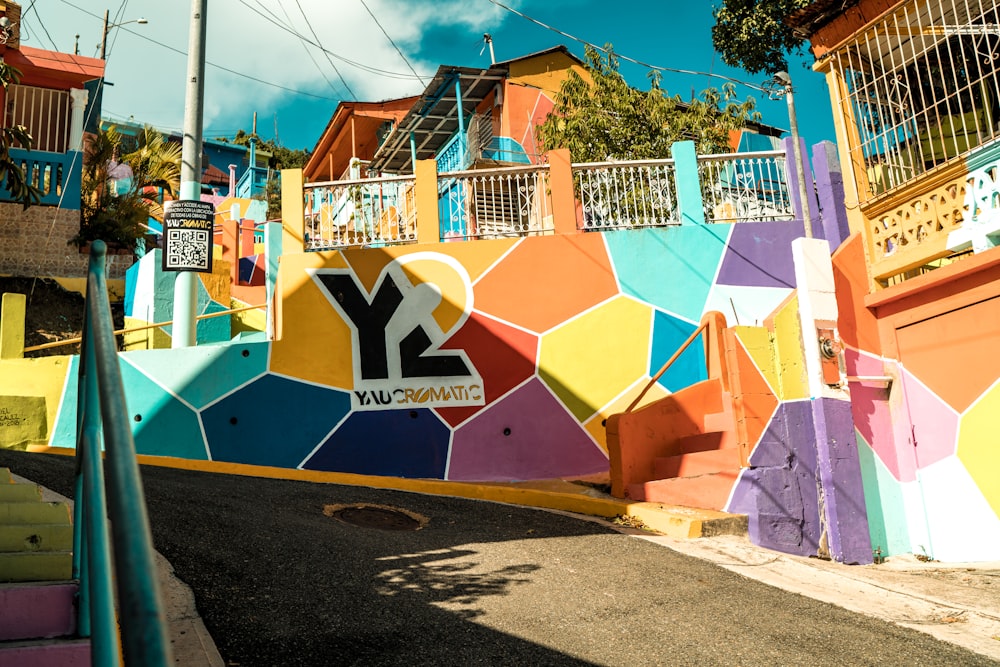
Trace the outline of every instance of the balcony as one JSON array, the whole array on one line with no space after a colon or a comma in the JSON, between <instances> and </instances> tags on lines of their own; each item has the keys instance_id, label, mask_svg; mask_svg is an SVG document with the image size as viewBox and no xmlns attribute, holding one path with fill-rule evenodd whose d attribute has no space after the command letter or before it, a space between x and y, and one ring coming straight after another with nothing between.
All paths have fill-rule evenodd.
<instances>
[{"instance_id":1,"label":"balcony","mask_svg":"<svg viewBox=\"0 0 1000 667\"><path fill-rule=\"evenodd\" d=\"M41 194L41 205L77 210L80 208L80 177L82 166L82 153L73 150L61 153L15 148L11 148L9 153L11 160L22 168L26 182L39 190ZM0 202L14 202L6 183L0 190Z\"/></svg>"},{"instance_id":2,"label":"balcony","mask_svg":"<svg viewBox=\"0 0 1000 667\"><path fill-rule=\"evenodd\" d=\"M1000 7L975 0L908 0L891 3L894 7L863 27L830 54L826 61L833 74L836 109L843 113L847 152L854 172L873 282L876 288L913 277L969 253L987 249L1000 243L1000 230L994 214L1000 135L1000 33Z\"/></svg>"},{"instance_id":3,"label":"balcony","mask_svg":"<svg viewBox=\"0 0 1000 667\"><path fill-rule=\"evenodd\" d=\"M251 198L257 195L264 195L266 188L269 169L261 167L248 167L238 182L236 188L236 196L240 198Z\"/></svg>"},{"instance_id":4,"label":"balcony","mask_svg":"<svg viewBox=\"0 0 1000 667\"><path fill-rule=\"evenodd\" d=\"M728 223L763 221L789 221L795 219L783 151L694 157L693 144L682 142L681 157L659 160L590 163L571 163L567 151L552 151L543 164L485 169L437 172L438 162L422 161L414 176L395 176L303 184L300 210L283 212L284 221L301 220L302 229L293 235L302 239L305 252L407 244L521 237L544 234L612 231L687 224L691 222ZM293 179L283 177L287 205L294 196Z\"/></svg>"}]
</instances>

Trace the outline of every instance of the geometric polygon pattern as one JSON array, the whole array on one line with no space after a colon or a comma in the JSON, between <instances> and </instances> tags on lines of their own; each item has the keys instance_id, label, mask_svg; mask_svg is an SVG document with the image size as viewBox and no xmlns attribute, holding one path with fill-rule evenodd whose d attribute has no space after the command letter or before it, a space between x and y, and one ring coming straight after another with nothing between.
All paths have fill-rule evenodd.
<instances>
[{"instance_id":1,"label":"geometric polygon pattern","mask_svg":"<svg viewBox=\"0 0 1000 667\"><path fill-rule=\"evenodd\" d=\"M737 411L737 432L749 451L756 452L755 446L769 423L773 424L773 415L780 402L762 373L761 366L755 363L741 341L737 340L730 360L737 367L729 370L738 381L735 386L731 387Z\"/></svg>"},{"instance_id":2,"label":"geometric polygon pattern","mask_svg":"<svg viewBox=\"0 0 1000 667\"><path fill-rule=\"evenodd\" d=\"M896 330L900 359L906 369L958 412L962 412L1000 377L1000 358L995 349L996 337L982 327L987 323L994 328L1000 320L1000 297L995 297L902 327Z\"/></svg>"},{"instance_id":3,"label":"geometric polygon pattern","mask_svg":"<svg viewBox=\"0 0 1000 667\"><path fill-rule=\"evenodd\" d=\"M917 482L905 484L898 481L858 432L857 438L871 542L872 548L885 556L911 552L913 548L907 522L906 486L915 487Z\"/></svg>"},{"instance_id":4,"label":"geometric polygon pattern","mask_svg":"<svg viewBox=\"0 0 1000 667\"><path fill-rule=\"evenodd\" d=\"M593 474L606 471L608 464L606 456L574 419L562 409L558 402L536 377L490 407L454 432L448 478L454 480L519 480Z\"/></svg>"},{"instance_id":5,"label":"geometric polygon pattern","mask_svg":"<svg viewBox=\"0 0 1000 667\"><path fill-rule=\"evenodd\" d=\"M910 430L908 442L912 443L912 448L917 468L921 469L951 456L956 452L959 415L948 404L919 381L907 370L901 374L906 411L910 421ZM902 415L895 415L897 420L901 420Z\"/></svg>"},{"instance_id":6,"label":"geometric polygon pattern","mask_svg":"<svg viewBox=\"0 0 1000 667\"><path fill-rule=\"evenodd\" d=\"M268 343L246 343L241 345L213 345L171 349L146 350L140 354L126 352L122 354L121 359L156 380L160 386L178 396L197 410L267 371Z\"/></svg>"},{"instance_id":7,"label":"geometric polygon pattern","mask_svg":"<svg viewBox=\"0 0 1000 667\"><path fill-rule=\"evenodd\" d=\"M795 284L791 247L791 241L804 235L801 223L790 221L776 222L759 222L751 224L735 224L718 274L717 283L725 285L754 286L758 287L793 288Z\"/></svg>"},{"instance_id":8,"label":"geometric polygon pattern","mask_svg":"<svg viewBox=\"0 0 1000 667\"><path fill-rule=\"evenodd\" d=\"M762 326L765 320L781 303L790 293L790 289L780 288L739 286L715 283L711 290L704 307L704 311L719 311L725 315L728 326L748 325L753 326Z\"/></svg>"},{"instance_id":9,"label":"geometric polygon pattern","mask_svg":"<svg viewBox=\"0 0 1000 667\"><path fill-rule=\"evenodd\" d=\"M750 514L755 518L750 527L751 539L760 544L762 539L768 542L765 546L800 555L814 554L819 544L822 530L818 508L818 476L812 401L783 402L775 412L749 459L750 469L743 471L725 511ZM767 525L769 529L764 533L756 533L757 525Z\"/></svg>"},{"instance_id":10,"label":"geometric polygon pattern","mask_svg":"<svg viewBox=\"0 0 1000 667\"><path fill-rule=\"evenodd\" d=\"M636 378L645 375L648 369L652 308L627 297L617 297L545 334L542 338L539 356L538 375L561 400L575 417L582 422L634 383Z\"/></svg>"},{"instance_id":11,"label":"geometric polygon pattern","mask_svg":"<svg viewBox=\"0 0 1000 667\"><path fill-rule=\"evenodd\" d=\"M926 518L929 534L926 546L927 555L941 561L991 561L1000 560L1000 518L987 501L981 489L971 478L969 469L956 457L950 457L921 470L920 486L925 498L934 500L925 504ZM994 479L997 472L993 469Z\"/></svg>"},{"instance_id":12,"label":"geometric polygon pattern","mask_svg":"<svg viewBox=\"0 0 1000 667\"><path fill-rule=\"evenodd\" d=\"M136 450L137 454L167 456L205 461L208 457L196 411L190 406L128 363L120 363L122 382L129 390L127 402L128 418L132 424Z\"/></svg>"},{"instance_id":13,"label":"geometric polygon pattern","mask_svg":"<svg viewBox=\"0 0 1000 667\"><path fill-rule=\"evenodd\" d=\"M483 392L487 406L534 375L538 343L537 336L474 312L460 329L447 340L442 349L463 349L483 380ZM443 420L454 427L482 409L479 405L467 407L440 408L436 410Z\"/></svg>"},{"instance_id":14,"label":"geometric polygon pattern","mask_svg":"<svg viewBox=\"0 0 1000 667\"><path fill-rule=\"evenodd\" d=\"M700 321L731 229L740 225L716 224L696 224L660 229L647 229L613 232L604 234L623 293L693 322Z\"/></svg>"},{"instance_id":15,"label":"geometric polygon pattern","mask_svg":"<svg viewBox=\"0 0 1000 667\"><path fill-rule=\"evenodd\" d=\"M653 332L648 375L655 376L697 327L689 322L680 319L656 309L653 316ZM671 392L676 392L685 387L707 378L704 339L698 338L692 342L659 379L658 383Z\"/></svg>"},{"instance_id":16,"label":"geometric polygon pattern","mask_svg":"<svg viewBox=\"0 0 1000 667\"><path fill-rule=\"evenodd\" d=\"M411 410L361 411L352 413L344 422L301 467L305 469L409 478L443 478L446 468L450 431L430 409Z\"/></svg>"},{"instance_id":17,"label":"geometric polygon pattern","mask_svg":"<svg viewBox=\"0 0 1000 667\"><path fill-rule=\"evenodd\" d=\"M784 400L793 400L806 398L810 396L805 360L803 356L803 337L797 293L792 291L768 321L773 323L774 344L776 357L773 363L778 381L777 385L771 385L779 397Z\"/></svg>"},{"instance_id":18,"label":"geometric polygon pattern","mask_svg":"<svg viewBox=\"0 0 1000 667\"><path fill-rule=\"evenodd\" d=\"M500 319L541 334L619 292L601 234L581 234L571 236L551 236L528 239L514 248L499 265L494 267L475 284L475 307Z\"/></svg>"},{"instance_id":19,"label":"geometric polygon pattern","mask_svg":"<svg viewBox=\"0 0 1000 667\"><path fill-rule=\"evenodd\" d=\"M318 253L307 253L302 255L282 256L283 266L295 264L295 270L283 270L281 275L284 282L280 316L284 324L280 339L272 342L269 371L279 374L346 390L353 389L353 339L351 329L337 313L315 280L311 279L308 271L314 267L347 268L342 255L335 255L325 262Z\"/></svg>"},{"instance_id":20,"label":"geometric polygon pattern","mask_svg":"<svg viewBox=\"0 0 1000 667\"><path fill-rule=\"evenodd\" d=\"M996 481L1000 470L1000 448L997 444L997 419L1000 414L1000 384L995 384L962 415L959 430L957 450L957 456L996 515L1000 518L1000 484Z\"/></svg>"},{"instance_id":21,"label":"geometric polygon pattern","mask_svg":"<svg viewBox=\"0 0 1000 667\"><path fill-rule=\"evenodd\" d=\"M351 409L349 393L304 383L270 374L266 374L203 410L201 414L212 459L237 463L292 468L297 467Z\"/></svg>"},{"instance_id":22,"label":"geometric polygon pattern","mask_svg":"<svg viewBox=\"0 0 1000 667\"><path fill-rule=\"evenodd\" d=\"M645 387L649 387L642 399L634 409L638 409L669 395L669 392L657 383L650 384L651 378L643 377L614 400L601 408L598 412L583 424L584 428L606 453L607 451L606 419L612 415L624 412Z\"/></svg>"}]
</instances>

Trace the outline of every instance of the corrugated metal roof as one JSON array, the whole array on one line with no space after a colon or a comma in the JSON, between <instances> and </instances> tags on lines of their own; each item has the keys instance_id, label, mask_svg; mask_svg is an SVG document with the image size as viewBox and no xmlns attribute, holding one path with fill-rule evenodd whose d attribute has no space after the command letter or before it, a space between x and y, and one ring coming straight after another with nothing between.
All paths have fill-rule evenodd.
<instances>
[{"instance_id":1,"label":"corrugated metal roof","mask_svg":"<svg viewBox=\"0 0 1000 667\"><path fill-rule=\"evenodd\" d=\"M411 141L412 135L417 160L434 158L440 149L459 128L458 102L460 93L463 117L475 112L477 106L507 74L507 64L498 64L486 69L449 66L441 66L423 93L408 113L393 130L373 157L369 170L391 173L409 173L413 171Z\"/></svg>"}]
</instances>

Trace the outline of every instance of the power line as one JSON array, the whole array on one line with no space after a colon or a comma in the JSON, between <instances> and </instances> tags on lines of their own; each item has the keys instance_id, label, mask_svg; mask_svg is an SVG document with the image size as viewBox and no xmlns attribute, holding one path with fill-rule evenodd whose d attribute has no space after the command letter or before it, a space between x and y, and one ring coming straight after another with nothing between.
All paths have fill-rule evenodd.
<instances>
[{"instance_id":1,"label":"power line","mask_svg":"<svg viewBox=\"0 0 1000 667\"><path fill-rule=\"evenodd\" d=\"M388 33L368 6L365 0L360 0L361 4L366 10L387 39L394 48L413 74L417 77L421 84L426 86L424 79L419 76L412 65L392 38Z\"/></svg>"},{"instance_id":2,"label":"power line","mask_svg":"<svg viewBox=\"0 0 1000 667\"><path fill-rule=\"evenodd\" d=\"M297 32L293 29L274 19L262 13L255 8L248 4L247 0L239 0L243 5L283 30L303 40L307 43L319 49L325 53L343 62L351 65L359 69L388 78L393 78L411 80L415 78L413 75L379 69L350 59L327 49L317 42L312 40Z\"/></svg>"},{"instance_id":3,"label":"power line","mask_svg":"<svg viewBox=\"0 0 1000 667\"><path fill-rule=\"evenodd\" d=\"M54 50L59 51L54 40L53 40L40 16L35 8L35 3L34 0L22 14L22 25L24 20L29 12L34 11L40 25L44 33L48 39Z\"/></svg>"},{"instance_id":4,"label":"power line","mask_svg":"<svg viewBox=\"0 0 1000 667\"><path fill-rule=\"evenodd\" d=\"M705 72L667 67L650 64L615 52L615 57L652 70L716 78L751 88L758 91L768 93L766 89L760 85L750 83L731 77L710 72ZM565 32L512 8L496 0L486 0L492 4L544 28L577 42L593 48L607 55L609 49L597 45L593 43Z\"/></svg>"},{"instance_id":5,"label":"power line","mask_svg":"<svg viewBox=\"0 0 1000 667\"><path fill-rule=\"evenodd\" d=\"M300 37L299 41L310 60L324 80L326 81L331 90L335 93L338 93L331 80L326 75L317 61L312 54L305 42ZM291 25L291 18L282 1L279 0L279 6L284 14L290 25ZM256 1L260 4L260 0Z\"/></svg>"},{"instance_id":6,"label":"power line","mask_svg":"<svg viewBox=\"0 0 1000 667\"><path fill-rule=\"evenodd\" d=\"M300 95L323 100L340 101L335 98L299 90L264 80L211 62L206 60L206 64L223 71L252 81ZM138 32L125 28L119 28L144 40L186 57L188 52L168 45ZM67 0L59 1L95 18L103 20L103 18Z\"/></svg>"},{"instance_id":7,"label":"power line","mask_svg":"<svg viewBox=\"0 0 1000 667\"><path fill-rule=\"evenodd\" d=\"M307 15L304 11L299 0L295 0L297 6L305 21L308 28L319 46L323 52L328 62L346 89L354 100L357 101L357 97L345 79L331 59L330 54L319 42L319 38L312 26L310 21ZM299 36L301 40L303 38Z\"/></svg>"}]
</instances>

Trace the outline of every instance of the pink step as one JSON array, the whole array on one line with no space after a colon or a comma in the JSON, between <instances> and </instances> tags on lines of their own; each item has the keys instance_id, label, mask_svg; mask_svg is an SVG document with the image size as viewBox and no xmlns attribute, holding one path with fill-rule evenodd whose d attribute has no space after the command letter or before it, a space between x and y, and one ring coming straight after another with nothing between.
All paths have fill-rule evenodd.
<instances>
[{"instance_id":1,"label":"pink step","mask_svg":"<svg viewBox=\"0 0 1000 667\"><path fill-rule=\"evenodd\" d=\"M740 454L738 449L722 449L699 451L674 456L657 458L654 462L654 479L663 479L698 476L726 471L731 472L740 468Z\"/></svg>"},{"instance_id":2,"label":"pink step","mask_svg":"<svg viewBox=\"0 0 1000 667\"><path fill-rule=\"evenodd\" d=\"M697 476L655 480L643 483L629 485L626 490L626 496L634 500L705 509L723 510L739 474L739 469L731 471L714 473Z\"/></svg>"},{"instance_id":3,"label":"pink step","mask_svg":"<svg viewBox=\"0 0 1000 667\"><path fill-rule=\"evenodd\" d=\"M61 637L73 635L76 629L76 621L74 611L74 600L77 590L77 584L61 583L50 584L0 584L0 641ZM0 657L0 665L4 664Z\"/></svg>"},{"instance_id":4,"label":"pink step","mask_svg":"<svg viewBox=\"0 0 1000 667\"><path fill-rule=\"evenodd\" d=\"M32 642L16 642L0 644L0 667L90 667L90 641L85 639L75 640L47 640Z\"/></svg>"}]
</instances>

